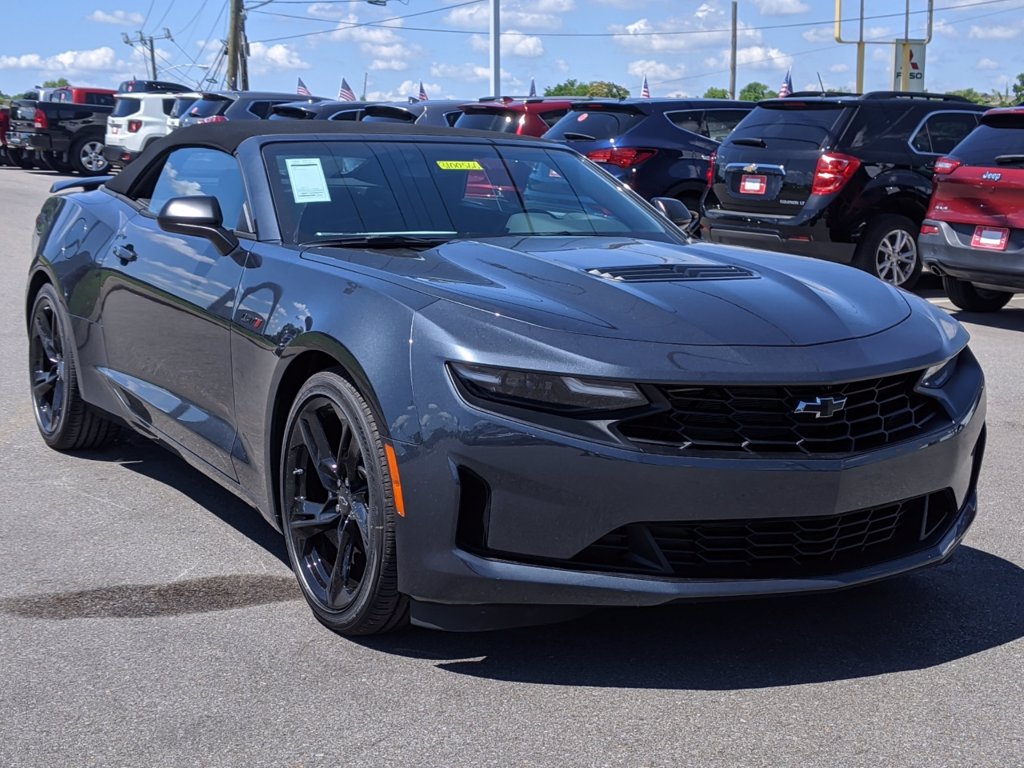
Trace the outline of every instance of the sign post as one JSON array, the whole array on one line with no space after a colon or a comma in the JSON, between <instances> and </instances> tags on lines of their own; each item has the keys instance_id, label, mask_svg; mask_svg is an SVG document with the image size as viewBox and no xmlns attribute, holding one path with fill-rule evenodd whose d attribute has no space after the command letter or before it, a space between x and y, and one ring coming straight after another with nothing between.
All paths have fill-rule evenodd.
<instances>
[{"instance_id":1,"label":"sign post","mask_svg":"<svg viewBox=\"0 0 1024 768\"><path fill-rule=\"evenodd\" d=\"M925 91L925 69L927 41L923 39L899 39L894 42L893 90L921 93Z\"/></svg>"}]
</instances>

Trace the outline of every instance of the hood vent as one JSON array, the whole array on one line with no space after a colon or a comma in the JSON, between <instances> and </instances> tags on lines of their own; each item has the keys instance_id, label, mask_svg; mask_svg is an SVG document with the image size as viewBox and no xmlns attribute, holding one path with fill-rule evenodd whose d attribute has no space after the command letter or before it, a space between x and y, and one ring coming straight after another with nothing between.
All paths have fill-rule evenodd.
<instances>
[{"instance_id":1,"label":"hood vent","mask_svg":"<svg viewBox=\"0 0 1024 768\"><path fill-rule=\"evenodd\" d=\"M738 266L713 264L652 264L636 266L612 267L604 269L589 269L586 273L603 279L626 282L702 281L707 280L746 279L758 277L754 272Z\"/></svg>"}]
</instances>

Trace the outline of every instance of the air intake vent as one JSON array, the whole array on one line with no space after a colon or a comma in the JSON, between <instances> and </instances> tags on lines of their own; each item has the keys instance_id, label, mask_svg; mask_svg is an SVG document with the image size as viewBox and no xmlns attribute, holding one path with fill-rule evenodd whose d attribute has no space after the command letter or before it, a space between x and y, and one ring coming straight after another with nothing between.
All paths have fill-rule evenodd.
<instances>
[{"instance_id":1,"label":"air intake vent","mask_svg":"<svg viewBox=\"0 0 1024 768\"><path fill-rule=\"evenodd\" d=\"M700 281L707 280L748 279L756 277L755 273L744 268L730 265L713 265L653 264L649 265L616 267L587 270L588 274L605 279L626 282Z\"/></svg>"}]
</instances>

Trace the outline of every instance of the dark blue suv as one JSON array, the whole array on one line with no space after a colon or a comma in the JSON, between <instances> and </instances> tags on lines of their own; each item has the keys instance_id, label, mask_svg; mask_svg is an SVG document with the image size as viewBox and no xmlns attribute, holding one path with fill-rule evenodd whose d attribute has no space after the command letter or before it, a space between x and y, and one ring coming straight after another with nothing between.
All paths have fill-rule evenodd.
<instances>
[{"instance_id":1,"label":"dark blue suv","mask_svg":"<svg viewBox=\"0 0 1024 768\"><path fill-rule=\"evenodd\" d=\"M710 157L718 145L754 106L753 102L707 99L626 99L577 102L543 137L564 142L600 165L645 198L672 197L681 200L692 211L698 210L700 198L705 189Z\"/></svg>"}]
</instances>

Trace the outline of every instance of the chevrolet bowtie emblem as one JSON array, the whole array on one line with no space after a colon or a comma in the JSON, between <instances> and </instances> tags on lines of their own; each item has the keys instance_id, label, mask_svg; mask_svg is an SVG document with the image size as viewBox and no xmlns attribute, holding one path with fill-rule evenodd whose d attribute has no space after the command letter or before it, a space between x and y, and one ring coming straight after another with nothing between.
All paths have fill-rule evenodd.
<instances>
[{"instance_id":1,"label":"chevrolet bowtie emblem","mask_svg":"<svg viewBox=\"0 0 1024 768\"><path fill-rule=\"evenodd\" d=\"M843 410L846 404L846 398L829 396L823 397L818 396L812 401L800 401L795 409L795 413L800 414L809 413L814 414L816 419L824 418L828 418Z\"/></svg>"},{"instance_id":2,"label":"chevrolet bowtie emblem","mask_svg":"<svg viewBox=\"0 0 1024 768\"><path fill-rule=\"evenodd\" d=\"M755 173L757 170L757 165L755 162L744 167L743 170L746 173Z\"/></svg>"}]
</instances>

